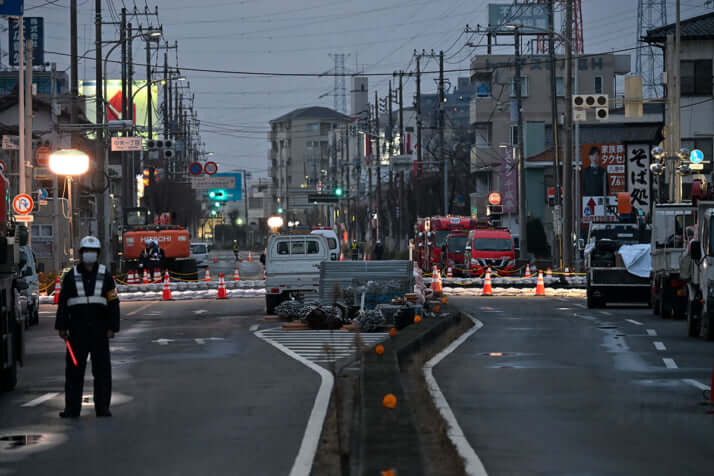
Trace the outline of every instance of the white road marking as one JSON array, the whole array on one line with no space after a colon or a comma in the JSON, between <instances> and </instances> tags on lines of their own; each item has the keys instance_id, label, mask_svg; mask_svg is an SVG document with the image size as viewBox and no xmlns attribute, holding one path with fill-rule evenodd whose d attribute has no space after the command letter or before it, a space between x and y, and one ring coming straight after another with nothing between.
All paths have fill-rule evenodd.
<instances>
[{"instance_id":1,"label":"white road marking","mask_svg":"<svg viewBox=\"0 0 714 476\"><path fill-rule=\"evenodd\" d=\"M206 342L206 340L202 338L197 338L195 339L194 339L197 344L205 344Z\"/></svg>"},{"instance_id":2,"label":"white road marking","mask_svg":"<svg viewBox=\"0 0 714 476\"><path fill-rule=\"evenodd\" d=\"M258 330L260 326L258 325L260 324L255 324L251 326L250 326L249 330L250 332L254 332Z\"/></svg>"},{"instance_id":3,"label":"white road marking","mask_svg":"<svg viewBox=\"0 0 714 476\"><path fill-rule=\"evenodd\" d=\"M657 341L653 342L653 344L656 349L660 351L665 351L666 349L666 347L663 342Z\"/></svg>"},{"instance_id":4,"label":"white road marking","mask_svg":"<svg viewBox=\"0 0 714 476\"><path fill-rule=\"evenodd\" d=\"M454 351L473 334L483 327L482 322L470 316L475 325L435 356L424 365L423 370L428 389L437 408L447 424L447 434L449 438L464 462L466 474L470 476L488 476L480 459L466 438L454 414L433 375L432 369L446 357Z\"/></svg>"},{"instance_id":5,"label":"white road marking","mask_svg":"<svg viewBox=\"0 0 714 476\"><path fill-rule=\"evenodd\" d=\"M657 336L657 334L656 330L652 329L647 329L646 331L649 336Z\"/></svg>"},{"instance_id":6,"label":"white road marking","mask_svg":"<svg viewBox=\"0 0 714 476\"><path fill-rule=\"evenodd\" d=\"M51 393L47 393L30 401L24 404L20 406L24 407L33 407L38 405L58 396L60 394L57 392L53 392Z\"/></svg>"},{"instance_id":7,"label":"white road marking","mask_svg":"<svg viewBox=\"0 0 714 476\"><path fill-rule=\"evenodd\" d=\"M712 388L711 387L693 379L683 379L682 381L690 385L691 385L700 390L709 390Z\"/></svg>"},{"instance_id":8,"label":"white road marking","mask_svg":"<svg viewBox=\"0 0 714 476\"><path fill-rule=\"evenodd\" d=\"M587 306L579 303L573 303L573 305L579 307L586 310Z\"/></svg>"},{"instance_id":9,"label":"white road marking","mask_svg":"<svg viewBox=\"0 0 714 476\"><path fill-rule=\"evenodd\" d=\"M333 362L340 358L355 354L358 350L355 341L355 335L351 333L324 330L320 331L285 331L280 328L272 328L257 332L256 335L260 334L265 338L275 341L301 356L313 361L322 360ZM359 335L363 345L367 347L373 346L387 338L387 333L367 333Z\"/></svg>"},{"instance_id":10,"label":"white road marking","mask_svg":"<svg viewBox=\"0 0 714 476\"><path fill-rule=\"evenodd\" d=\"M255 335L281 351L319 374L321 378L321 382L303 437L299 450L292 467L289 476L310 476L313 462L324 423L330 398L334 384L334 378L329 371L292 351L276 341L263 335L267 330L255 332Z\"/></svg>"},{"instance_id":11,"label":"white road marking","mask_svg":"<svg viewBox=\"0 0 714 476\"><path fill-rule=\"evenodd\" d=\"M669 358L663 358L662 360L667 368L674 369L678 368L677 364L676 363L673 359Z\"/></svg>"},{"instance_id":12,"label":"white road marking","mask_svg":"<svg viewBox=\"0 0 714 476\"><path fill-rule=\"evenodd\" d=\"M52 315L57 313L50 311L49 311L39 311L39 314L42 315Z\"/></svg>"},{"instance_id":13,"label":"white road marking","mask_svg":"<svg viewBox=\"0 0 714 476\"><path fill-rule=\"evenodd\" d=\"M207 310L203 309L197 309L199 310L194 310L193 313L198 315L203 314L208 312Z\"/></svg>"},{"instance_id":14,"label":"white road marking","mask_svg":"<svg viewBox=\"0 0 714 476\"><path fill-rule=\"evenodd\" d=\"M598 311L602 314L608 316L612 316L612 313L611 313L607 311Z\"/></svg>"},{"instance_id":15,"label":"white road marking","mask_svg":"<svg viewBox=\"0 0 714 476\"><path fill-rule=\"evenodd\" d=\"M625 319L626 321L631 323L635 325L639 325L642 326L643 324L642 322L631 319Z\"/></svg>"},{"instance_id":16,"label":"white road marking","mask_svg":"<svg viewBox=\"0 0 714 476\"><path fill-rule=\"evenodd\" d=\"M155 303L148 303L146 304L141 306L136 309L135 310L128 313L127 316L131 316L135 315L140 312L148 308L154 304Z\"/></svg>"},{"instance_id":17,"label":"white road marking","mask_svg":"<svg viewBox=\"0 0 714 476\"><path fill-rule=\"evenodd\" d=\"M169 343L174 341L174 339L169 339L162 338L152 341L161 345L166 345Z\"/></svg>"},{"instance_id":18,"label":"white road marking","mask_svg":"<svg viewBox=\"0 0 714 476\"><path fill-rule=\"evenodd\" d=\"M153 311L149 313L147 313L147 315L152 316L156 316L161 315L161 311Z\"/></svg>"}]
</instances>

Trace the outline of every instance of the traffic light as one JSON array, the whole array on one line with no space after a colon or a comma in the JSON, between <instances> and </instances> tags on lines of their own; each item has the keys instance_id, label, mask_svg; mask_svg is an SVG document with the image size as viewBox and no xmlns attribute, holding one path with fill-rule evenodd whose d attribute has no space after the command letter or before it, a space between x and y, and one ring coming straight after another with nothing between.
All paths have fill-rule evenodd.
<instances>
[{"instance_id":1,"label":"traffic light","mask_svg":"<svg viewBox=\"0 0 714 476\"><path fill-rule=\"evenodd\" d=\"M334 189L334 195L338 197L341 197L343 194L343 189L340 187L338 187Z\"/></svg>"},{"instance_id":2,"label":"traffic light","mask_svg":"<svg viewBox=\"0 0 714 476\"><path fill-rule=\"evenodd\" d=\"M228 199L228 195L224 189L215 189L209 191L208 196L210 200L220 201L224 201Z\"/></svg>"},{"instance_id":3,"label":"traffic light","mask_svg":"<svg viewBox=\"0 0 714 476\"><path fill-rule=\"evenodd\" d=\"M277 213L282 214L284 211L284 209L282 208L278 208L277 211Z\"/></svg>"},{"instance_id":4,"label":"traffic light","mask_svg":"<svg viewBox=\"0 0 714 476\"><path fill-rule=\"evenodd\" d=\"M213 205L217 208L220 208L221 206L221 204L217 202Z\"/></svg>"},{"instance_id":5,"label":"traffic light","mask_svg":"<svg viewBox=\"0 0 714 476\"><path fill-rule=\"evenodd\" d=\"M210 215L211 213L211 216L215 217L217 214L216 210L211 210Z\"/></svg>"}]
</instances>

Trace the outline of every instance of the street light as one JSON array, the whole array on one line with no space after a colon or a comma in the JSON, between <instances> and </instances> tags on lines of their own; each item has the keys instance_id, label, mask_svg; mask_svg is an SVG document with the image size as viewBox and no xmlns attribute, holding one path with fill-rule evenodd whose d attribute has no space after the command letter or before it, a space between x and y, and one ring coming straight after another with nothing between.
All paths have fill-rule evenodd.
<instances>
[{"instance_id":1,"label":"street light","mask_svg":"<svg viewBox=\"0 0 714 476\"><path fill-rule=\"evenodd\" d=\"M89 168L89 156L80 150L72 149L65 149L63 150L58 150L51 154L49 160L49 167L51 171L57 175L62 175L66 177L67 183L68 196L67 200L68 204L69 227L70 259L74 259L73 224L72 195L72 176L77 176L86 173Z\"/></svg>"},{"instance_id":2,"label":"street light","mask_svg":"<svg viewBox=\"0 0 714 476\"><path fill-rule=\"evenodd\" d=\"M267 223L268 227L270 228L273 233L276 233L278 229L282 227L284 223L284 221L282 217L278 216L272 216L268 218Z\"/></svg>"}]
</instances>

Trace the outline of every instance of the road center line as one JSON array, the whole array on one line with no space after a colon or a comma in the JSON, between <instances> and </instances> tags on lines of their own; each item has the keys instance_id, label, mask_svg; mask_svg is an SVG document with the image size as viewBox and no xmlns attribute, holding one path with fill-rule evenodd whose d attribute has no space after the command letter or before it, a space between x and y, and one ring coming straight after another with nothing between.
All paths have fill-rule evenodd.
<instances>
[{"instance_id":1,"label":"road center line","mask_svg":"<svg viewBox=\"0 0 714 476\"><path fill-rule=\"evenodd\" d=\"M711 390L710 386L704 384L696 380L692 379L683 379L682 381L687 384L691 385L700 390Z\"/></svg>"},{"instance_id":2,"label":"road center line","mask_svg":"<svg viewBox=\"0 0 714 476\"><path fill-rule=\"evenodd\" d=\"M642 326L643 324L642 322L631 319L625 319L626 321L631 323L635 325L639 325Z\"/></svg>"},{"instance_id":3,"label":"road center line","mask_svg":"<svg viewBox=\"0 0 714 476\"><path fill-rule=\"evenodd\" d=\"M653 329L647 329L646 331L649 336L657 336L657 332Z\"/></svg>"},{"instance_id":4,"label":"road center line","mask_svg":"<svg viewBox=\"0 0 714 476\"><path fill-rule=\"evenodd\" d=\"M677 364L676 363L673 359L669 358L663 358L662 360L667 368L674 369L678 368Z\"/></svg>"},{"instance_id":5,"label":"road center line","mask_svg":"<svg viewBox=\"0 0 714 476\"><path fill-rule=\"evenodd\" d=\"M206 343L205 339L201 338L196 338L194 339L197 344L204 344Z\"/></svg>"},{"instance_id":6,"label":"road center line","mask_svg":"<svg viewBox=\"0 0 714 476\"><path fill-rule=\"evenodd\" d=\"M612 316L613 314L607 311L598 311L602 314L608 316Z\"/></svg>"},{"instance_id":7,"label":"road center line","mask_svg":"<svg viewBox=\"0 0 714 476\"><path fill-rule=\"evenodd\" d=\"M586 310L587 306L579 303L575 303L572 305L579 307Z\"/></svg>"},{"instance_id":8,"label":"road center line","mask_svg":"<svg viewBox=\"0 0 714 476\"><path fill-rule=\"evenodd\" d=\"M140 312L146 309L155 304L153 301L152 303L148 303L139 307L133 311L129 312L127 315L127 316L131 316L135 315Z\"/></svg>"},{"instance_id":9,"label":"road center line","mask_svg":"<svg viewBox=\"0 0 714 476\"><path fill-rule=\"evenodd\" d=\"M653 342L653 344L656 349L660 351L665 351L666 349L666 347L663 342L657 341Z\"/></svg>"},{"instance_id":10,"label":"road center line","mask_svg":"<svg viewBox=\"0 0 714 476\"><path fill-rule=\"evenodd\" d=\"M59 395L59 393L57 392L53 392L51 393L47 393L28 402L20 406L25 407L33 407L45 402Z\"/></svg>"}]
</instances>

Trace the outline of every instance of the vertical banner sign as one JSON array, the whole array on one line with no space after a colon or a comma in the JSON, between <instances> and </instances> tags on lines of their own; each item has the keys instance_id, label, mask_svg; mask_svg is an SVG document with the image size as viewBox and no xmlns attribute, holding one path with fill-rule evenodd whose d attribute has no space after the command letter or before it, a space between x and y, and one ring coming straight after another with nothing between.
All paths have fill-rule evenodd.
<instances>
[{"instance_id":1,"label":"vertical banner sign","mask_svg":"<svg viewBox=\"0 0 714 476\"><path fill-rule=\"evenodd\" d=\"M503 213L518 213L518 189L517 166L514 159L512 147L504 149L504 160L501 166L500 176Z\"/></svg>"},{"instance_id":2,"label":"vertical banner sign","mask_svg":"<svg viewBox=\"0 0 714 476\"><path fill-rule=\"evenodd\" d=\"M24 5L24 0L0 0L0 16L19 16L23 15Z\"/></svg>"},{"instance_id":3,"label":"vertical banner sign","mask_svg":"<svg viewBox=\"0 0 714 476\"><path fill-rule=\"evenodd\" d=\"M649 170L650 160L650 149L649 145L641 144L631 144L627 146L627 162L628 182L627 189L630 193L630 197L633 207L642 210L646 215L650 210L650 198L649 194L650 188L650 174Z\"/></svg>"},{"instance_id":4,"label":"vertical banner sign","mask_svg":"<svg viewBox=\"0 0 714 476\"><path fill-rule=\"evenodd\" d=\"M41 17L24 17L24 36L25 40L32 40L33 44L33 66L39 66L44 65L44 19ZM17 66L19 62L19 41L20 37L19 33L18 20L14 18L9 18L8 22L9 40L9 61L12 66Z\"/></svg>"},{"instance_id":5,"label":"vertical banner sign","mask_svg":"<svg viewBox=\"0 0 714 476\"><path fill-rule=\"evenodd\" d=\"M612 221L616 219L617 204L616 199L617 193L626 191L625 162L625 147L621 144L583 144L581 148L582 171L581 176L581 211L583 222L598 221Z\"/></svg>"}]
</instances>

